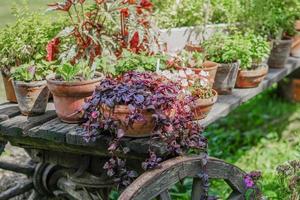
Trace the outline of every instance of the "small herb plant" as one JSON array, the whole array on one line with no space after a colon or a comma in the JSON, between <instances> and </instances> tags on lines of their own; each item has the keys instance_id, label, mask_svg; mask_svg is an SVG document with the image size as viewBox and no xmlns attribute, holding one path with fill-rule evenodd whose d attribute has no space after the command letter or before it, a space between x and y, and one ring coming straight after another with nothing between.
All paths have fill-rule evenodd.
<instances>
[{"instance_id":1,"label":"small herb plant","mask_svg":"<svg viewBox=\"0 0 300 200\"><path fill-rule=\"evenodd\" d=\"M242 34L236 33L229 35L224 34L226 33L217 33L203 43L206 55L206 59L217 63L232 63L237 62L239 61L241 65L245 68L247 68L251 67L252 62L251 51L251 41L247 38L245 38Z\"/></svg>"},{"instance_id":2,"label":"small herb plant","mask_svg":"<svg viewBox=\"0 0 300 200\"><path fill-rule=\"evenodd\" d=\"M48 63L44 61L44 62L36 64L33 63L27 64L22 65L12 70L11 77L13 80L20 81L28 82L45 80L46 76L50 74L54 71L56 67L55 67L54 63Z\"/></svg>"},{"instance_id":3,"label":"small herb plant","mask_svg":"<svg viewBox=\"0 0 300 200\"><path fill-rule=\"evenodd\" d=\"M71 82L69 81L82 80L90 80L94 77L95 71L95 69L88 66L87 61L85 61L81 60L81 61L74 65L73 65L69 63L64 63L57 67L56 72L55 72L58 78L64 81Z\"/></svg>"},{"instance_id":4,"label":"small herb plant","mask_svg":"<svg viewBox=\"0 0 300 200\"><path fill-rule=\"evenodd\" d=\"M246 38L250 41L251 45L251 55L252 61L254 65L258 65L266 58L267 58L270 52L270 44L268 43L266 39L261 36L257 36L253 34L249 33L245 35L245 39ZM243 67L242 65L241 67Z\"/></svg>"},{"instance_id":5,"label":"small herb plant","mask_svg":"<svg viewBox=\"0 0 300 200\"><path fill-rule=\"evenodd\" d=\"M175 61L178 65L182 67L195 68L203 68L203 64L205 57L205 56L202 52L190 51L183 50L180 54L176 56Z\"/></svg>"},{"instance_id":6,"label":"small herb plant","mask_svg":"<svg viewBox=\"0 0 300 200\"><path fill-rule=\"evenodd\" d=\"M131 126L134 121L140 121L144 119L143 110L147 110L153 112L152 116L155 124L150 140L149 151L149 158L142 163L142 166L145 170L155 168L164 159L158 157L153 151L151 146L158 139L166 144L170 156L180 155L192 149L206 149L206 139L200 134L202 129L199 124L192 121L192 116L189 105L191 101L188 95L183 95L181 89L180 85L160 75L147 72L128 72L116 78L107 78L102 81L90 100L85 104L84 108L86 121L83 125L85 131L85 135L87 140L93 139L99 135L104 134L113 135L108 150L112 157L104 166L107 171L107 175L111 177L117 178L119 184L127 186L137 174L127 169L124 161L117 157L117 152L120 151L125 153L130 150L122 148L120 142L124 136L127 127ZM113 112L116 105L127 105L130 111L125 122L119 121L105 115L100 111L103 105L107 106ZM104 128L104 132L99 131Z\"/></svg>"},{"instance_id":7,"label":"small herb plant","mask_svg":"<svg viewBox=\"0 0 300 200\"><path fill-rule=\"evenodd\" d=\"M159 69L162 70L166 68L166 64L167 58L165 55L159 54L150 55L144 52L142 52L138 54L132 52L126 51L124 51L121 58L118 60L115 66L117 76L118 75L119 75L129 71L138 71L142 72L145 71L150 71L154 72L157 70L157 66L159 65Z\"/></svg>"}]
</instances>

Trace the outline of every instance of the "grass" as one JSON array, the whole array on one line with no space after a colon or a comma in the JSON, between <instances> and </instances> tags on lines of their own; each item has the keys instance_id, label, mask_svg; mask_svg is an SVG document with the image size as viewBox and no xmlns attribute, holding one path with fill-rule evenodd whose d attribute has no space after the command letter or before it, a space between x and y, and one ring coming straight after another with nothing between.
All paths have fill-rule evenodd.
<instances>
[{"instance_id":1,"label":"grass","mask_svg":"<svg viewBox=\"0 0 300 200\"><path fill-rule=\"evenodd\" d=\"M0 28L2 25L2 27L14 21L15 20L13 15L11 13L11 7L14 5L19 5L23 3L25 1L23 0L1 0L0 13ZM47 3L54 2L56 1L52 0L28 0L29 6L31 10L39 10L43 11L47 9Z\"/></svg>"},{"instance_id":2,"label":"grass","mask_svg":"<svg viewBox=\"0 0 300 200\"><path fill-rule=\"evenodd\" d=\"M300 104L293 104L285 101L277 97L275 89L271 89L238 108L226 117L208 127L205 134L209 141L209 153L210 155L224 160L235 165L248 172L255 170L259 170L263 172L262 189L264 196L271 200L282 200L289 199L288 193L282 193L284 186L280 184L276 169L277 166L291 160L300 160ZM184 181L183 185L179 184L172 191L172 197L177 200L188 200L191 190L191 180ZM230 191L229 187L222 181L212 181L210 193L222 199L226 199Z\"/></svg>"}]
</instances>

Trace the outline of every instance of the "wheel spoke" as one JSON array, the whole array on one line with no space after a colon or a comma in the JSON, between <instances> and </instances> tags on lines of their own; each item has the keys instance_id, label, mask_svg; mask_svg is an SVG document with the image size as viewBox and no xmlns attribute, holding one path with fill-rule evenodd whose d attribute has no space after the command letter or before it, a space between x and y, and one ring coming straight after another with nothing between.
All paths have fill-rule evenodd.
<instances>
[{"instance_id":1,"label":"wheel spoke","mask_svg":"<svg viewBox=\"0 0 300 200\"><path fill-rule=\"evenodd\" d=\"M5 191L0 194L0 200L6 200L19 195L24 193L32 189L33 189L33 185L32 181L27 181L23 183L21 183L19 184L14 187L11 188Z\"/></svg>"},{"instance_id":2,"label":"wheel spoke","mask_svg":"<svg viewBox=\"0 0 300 200\"><path fill-rule=\"evenodd\" d=\"M160 200L171 200L171 197L168 191L169 190L167 190L163 191L160 195L159 194Z\"/></svg>"},{"instance_id":3,"label":"wheel spoke","mask_svg":"<svg viewBox=\"0 0 300 200\"><path fill-rule=\"evenodd\" d=\"M29 176L32 175L33 175L35 168L34 166L24 165L22 165L4 162L0 162L0 169L2 169L12 171L18 173L24 174Z\"/></svg>"},{"instance_id":4,"label":"wheel spoke","mask_svg":"<svg viewBox=\"0 0 300 200\"><path fill-rule=\"evenodd\" d=\"M199 178L194 178L193 180L192 191L192 195L191 193L192 199L193 200L200 200L202 195L205 195L205 193L202 186L202 180Z\"/></svg>"}]
</instances>

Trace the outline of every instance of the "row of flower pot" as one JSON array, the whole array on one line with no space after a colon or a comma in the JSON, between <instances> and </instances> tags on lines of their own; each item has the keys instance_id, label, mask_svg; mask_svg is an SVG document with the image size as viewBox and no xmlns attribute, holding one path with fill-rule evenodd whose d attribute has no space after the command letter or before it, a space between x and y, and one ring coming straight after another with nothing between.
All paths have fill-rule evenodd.
<instances>
[{"instance_id":1,"label":"row of flower pot","mask_svg":"<svg viewBox=\"0 0 300 200\"><path fill-rule=\"evenodd\" d=\"M264 78L268 71L268 67L266 63L252 64L250 70L240 68L240 62L224 63L219 64L211 61L206 61L202 54L203 48L197 47L197 49L187 46L188 51L184 51L168 60L167 66L175 69L176 73L180 72L177 76L187 83L187 85L182 84L182 87L187 87L192 85L189 81L193 82L198 78L202 83L199 88L194 90L204 96L197 95L198 99L193 102L194 119L199 120L204 119L207 115L216 101L218 94L230 94L234 87L241 88L248 88L257 87ZM8 100L14 102L14 90L16 91L16 98L21 111L25 115L35 115L44 113L46 108L50 92L53 96L56 110L58 117L63 121L69 123L77 123L81 122L82 112L81 108L84 103L93 93L97 85L103 80L103 76L99 75L99 77L89 81L63 81L53 75L48 75L46 79L27 83L23 81L14 80L12 85L12 80L5 76L4 79ZM272 67L283 67L286 59L289 53L291 43L289 40L274 44L268 64ZM266 48L264 54L262 54L261 61L265 58L269 48ZM31 68L36 66L25 66L26 70L37 70Z\"/></svg>"}]
</instances>

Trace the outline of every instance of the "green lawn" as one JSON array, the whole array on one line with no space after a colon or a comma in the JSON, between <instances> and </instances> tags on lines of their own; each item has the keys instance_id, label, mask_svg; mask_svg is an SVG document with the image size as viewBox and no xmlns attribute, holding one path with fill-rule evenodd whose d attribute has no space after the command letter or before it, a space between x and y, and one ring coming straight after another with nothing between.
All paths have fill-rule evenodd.
<instances>
[{"instance_id":1,"label":"green lawn","mask_svg":"<svg viewBox=\"0 0 300 200\"><path fill-rule=\"evenodd\" d=\"M10 23L14 21L14 17L11 13L11 8L12 6L17 4L18 5L23 4L21 3L25 1L23 0L0 0L0 26L4 26L6 24ZM39 10L43 11L47 9L47 3L54 2L56 1L54 0L29 0L27 1L30 8L30 9L35 10Z\"/></svg>"}]
</instances>

